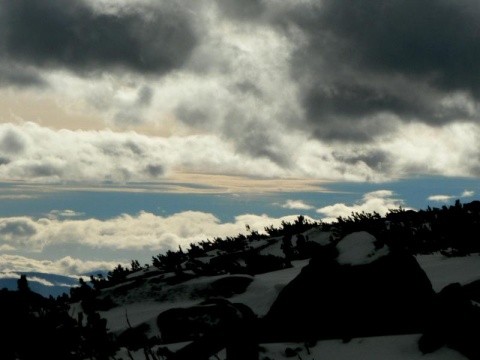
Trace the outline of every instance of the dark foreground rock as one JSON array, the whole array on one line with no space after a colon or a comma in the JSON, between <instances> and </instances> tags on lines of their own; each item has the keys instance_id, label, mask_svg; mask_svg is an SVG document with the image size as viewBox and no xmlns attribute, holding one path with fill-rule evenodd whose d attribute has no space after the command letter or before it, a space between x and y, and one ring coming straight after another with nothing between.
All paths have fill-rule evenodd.
<instances>
[{"instance_id":1,"label":"dark foreground rock","mask_svg":"<svg viewBox=\"0 0 480 360\"><path fill-rule=\"evenodd\" d=\"M254 319L255 315L248 307L242 304L233 304L227 300L223 299L212 299L201 303L200 305L183 308L174 308L163 312L157 318L157 325L160 331L162 342L169 343L189 341L198 339L209 333L216 331L221 332L231 328L231 322L242 318Z\"/></svg>"},{"instance_id":2,"label":"dark foreground rock","mask_svg":"<svg viewBox=\"0 0 480 360\"><path fill-rule=\"evenodd\" d=\"M236 304L223 299L209 300L194 307L170 309L160 314L157 319L157 324L161 333L162 342L167 343L194 340L190 344L175 353L170 355L168 359L181 360L188 360L192 359L201 360L206 360L226 347L227 356L228 360L258 360L258 341L255 324L257 319L251 309L242 304Z\"/></svg>"},{"instance_id":3,"label":"dark foreground rock","mask_svg":"<svg viewBox=\"0 0 480 360\"><path fill-rule=\"evenodd\" d=\"M355 337L421 332L424 327L426 311L435 294L428 278L413 256L405 252L381 249L383 256L372 256L370 261L358 264L342 264L339 260L338 245L332 244L323 248L301 272L298 276L283 289L262 322L262 332L271 340L301 341L334 338L342 338L346 340Z\"/></svg>"},{"instance_id":4,"label":"dark foreground rock","mask_svg":"<svg viewBox=\"0 0 480 360\"><path fill-rule=\"evenodd\" d=\"M324 246L316 254L298 276L283 289L265 317L259 320L248 307L221 299L206 302L197 306L167 310L158 316L157 323L165 343L191 341L191 343L168 357L173 360L202 359L206 360L225 347L228 360L255 360L259 359L258 344L264 342L299 342L310 343L322 339L338 338L348 341L354 337L362 337L422 333L419 343L420 350L425 353L432 352L445 345L455 349L471 360L480 359L480 331L478 327L480 320L480 280L464 286L452 283L436 295L426 274L412 255L399 249L390 249L366 232L359 232L347 236L339 242Z\"/></svg>"},{"instance_id":5,"label":"dark foreground rock","mask_svg":"<svg viewBox=\"0 0 480 360\"><path fill-rule=\"evenodd\" d=\"M420 350L425 353L429 353L434 351L445 345L455 349L470 359L475 360L480 359L480 308L476 302L480 293L478 287L480 282L475 282L467 285L462 286L458 283L451 284L445 287L441 292L436 295L429 312L429 320L424 333L419 341Z\"/></svg>"}]
</instances>

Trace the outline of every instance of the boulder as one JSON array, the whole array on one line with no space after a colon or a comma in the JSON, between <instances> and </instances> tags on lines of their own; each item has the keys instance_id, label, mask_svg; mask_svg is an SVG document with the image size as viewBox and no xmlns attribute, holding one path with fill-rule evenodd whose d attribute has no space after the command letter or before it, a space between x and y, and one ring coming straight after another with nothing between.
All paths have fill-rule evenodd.
<instances>
[{"instance_id":1,"label":"boulder","mask_svg":"<svg viewBox=\"0 0 480 360\"><path fill-rule=\"evenodd\" d=\"M385 245L379 244L373 236L365 232L358 232L349 235L338 242L324 246L294 280L283 289L267 314L262 320L262 331L269 340L305 341L332 338L350 339L352 337L410 333L423 331L425 312L435 293L428 278L413 256L403 251L390 249Z\"/></svg>"},{"instance_id":2,"label":"boulder","mask_svg":"<svg viewBox=\"0 0 480 360\"><path fill-rule=\"evenodd\" d=\"M155 337L148 338L147 334L151 328L146 322L135 327L130 327L125 330L116 337L116 343L118 347L124 347L130 350L136 351L140 349L150 348L159 343L159 339Z\"/></svg>"},{"instance_id":3,"label":"boulder","mask_svg":"<svg viewBox=\"0 0 480 360\"><path fill-rule=\"evenodd\" d=\"M480 330L477 325L480 323L480 308L473 298L478 296L478 281L462 286L458 283L451 284L442 289L436 296L429 310L429 319L425 331L419 341L419 347L422 352L427 353L432 352L445 345L455 349L470 359L475 360L480 359Z\"/></svg>"},{"instance_id":4,"label":"boulder","mask_svg":"<svg viewBox=\"0 0 480 360\"><path fill-rule=\"evenodd\" d=\"M229 298L235 295L244 293L253 280L253 277L249 275L230 275L218 279L211 283L211 294L212 296Z\"/></svg>"},{"instance_id":5,"label":"boulder","mask_svg":"<svg viewBox=\"0 0 480 360\"><path fill-rule=\"evenodd\" d=\"M199 305L187 308L170 309L160 314L157 319L157 324L161 332L162 339L164 343L174 342L193 341L185 347L170 355L169 359L176 360L188 360L192 359L207 360L225 347L228 360L258 360L258 342L255 325L256 318L251 309L242 304L235 304L223 299L207 301Z\"/></svg>"},{"instance_id":6,"label":"boulder","mask_svg":"<svg viewBox=\"0 0 480 360\"><path fill-rule=\"evenodd\" d=\"M463 286L463 288L465 292L467 297L473 301L479 304L480 304L480 280L476 280Z\"/></svg>"},{"instance_id":7,"label":"boulder","mask_svg":"<svg viewBox=\"0 0 480 360\"><path fill-rule=\"evenodd\" d=\"M161 334L162 343L172 343L196 340L207 334L214 332L221 332L231 327L231 323L238 319L255 317L254 313L246 306L242 304L233 304L227 300L223 299L212 299L195 306L183 308L172 308L161 313L157 318L157 325Z\"/></svg>"}]
</instances>

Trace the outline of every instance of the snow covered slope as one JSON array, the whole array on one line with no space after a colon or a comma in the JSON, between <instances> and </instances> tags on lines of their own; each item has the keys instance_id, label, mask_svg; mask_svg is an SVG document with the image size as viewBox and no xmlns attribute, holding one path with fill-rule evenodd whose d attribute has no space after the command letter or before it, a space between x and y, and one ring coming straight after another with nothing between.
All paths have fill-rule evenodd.
<instances>
[{"instance_id":1,"label":"snow covered slope","mask_svg":"<svg viewBox=\"0 0 480 360\"><path fill-rule=\"evenodd\" d=\"M118 335L130 325L134 327L144 323L149 326L148 336L161 336L156 325L156 319L159 314L167 309L197 305L204 300L215 295L215 283L220 280L227 281L232 275L205 276L195 278L176 284L169 284L163 280L174 274L165 274L151 277L146 281L141 281L135 286L135 278L141 277L142 273L130 275L131 282L103 290L103 296L110 296L118 306L100 313L103 318L107 319L107 326L111 332ZM355 338L347 343L337 340L324 340L311 345L288 343L261 344L260 359L281 359L294 356L300 359L319 359L342 360L351 359L436 360L465 359L457 351L444 347L430 354L421 354L417 344L420 334L361 338ZM251 308L258 317L264 316L283 287L296 277L309 260L292 261L291 268L251 276L250 282L245 291L231 294L226 298L233 303L242 303ZM435 291L439 291L445 286L454 282L465 284L475 280L480 280L480 258L479 254L463 257L448 257L437 254L417 256L417 260L431 281ZM339 262L362 263L375 260L388 252L387 248L374 249L372 236L365 233L357 233L339 247ZM117 355L126 357L131 356L134 360L145 359L144 351L131 352L129 356L124 349ZM186 344L166 344L172 350L178 349ZM278 242L272 242L272 250L278 255ZM225 352L221 351L216 359L225 359ZM269 251L267 247L261 250L265 253ZM326 240L317 234L322 242Z\"/></svg>"}]
</instances>

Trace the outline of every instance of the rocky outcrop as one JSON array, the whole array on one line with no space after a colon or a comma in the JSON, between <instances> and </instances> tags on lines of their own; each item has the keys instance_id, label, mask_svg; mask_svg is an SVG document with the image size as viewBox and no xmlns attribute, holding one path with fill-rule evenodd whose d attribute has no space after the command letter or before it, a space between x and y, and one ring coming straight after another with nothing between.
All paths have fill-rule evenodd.
<instances>
[{"instance_id":1,"label":"rocky outcrop","mask_svg":"<svg viewBox=\"0 0 480 360\"><path fill-rule=\"evenodd\" d=\"M478 326L480 322L480 307L476 301L480 295L480 283L478 281L462 286L458 283L454 283L447 286L436 295L429 310L429 319L424 333L419 341L420 350L425 353L430 353L445 345L455 349L470 359L475 360L480 359L480 348L479 344L480 336L480 330Z\"/></svg>"},{"instance_id":2,"label":"rocky outcrop","mask_svg":"<svg viewBox=\"0 0 480 360\"><path fill-rule=\"evenodd\" d=\"M189 341L198 339L209 333L227 331L231 328L231 324L237 319L241 319L245 318L252 319L256 317L253 313L246 305L240 304L233 304L227 300L223 299L213 299L205 301L198 305L184 308L175 308L164 311L157 318L157 325L161 334L162 342L169 343Z\"/></svg>"},{"instance_id":3,"label":"rocky outcrop","mask_svg":"<svg viewBox=\"0 0 480 360\"><path fill-rule=\"evenodd\" d=\"M401 251L388 249L385 245L378 244L373 236L363 231L346 237L336 244L326 245L310 262L293 281L283 289L262 322L263 333L276 340L297 340L301 341L330 338L339 338L348 339L355 336L367 336L419 332L423 329L425 313L434 295L430 281L413 256Z\"/></svg>"},{"instance_id":4,"label":"rocky outcrop","mask_svg":"<svg viewBox=\"0 0 480 360\"><path fill-rule=\"evenodd\" d=\"M170 309L160 314L157 319L157 324L161 332L162 342L167 343L194 340L191 343L170 356L169 359L180 360L186 360L195 359L199 360L208 359L225 347L228 360L258 360L258 342L255 325L256 318L251 309L242 304L235 304L223 299L205 301L201 305L185 308Z\"/></svg>"}]
</instances>

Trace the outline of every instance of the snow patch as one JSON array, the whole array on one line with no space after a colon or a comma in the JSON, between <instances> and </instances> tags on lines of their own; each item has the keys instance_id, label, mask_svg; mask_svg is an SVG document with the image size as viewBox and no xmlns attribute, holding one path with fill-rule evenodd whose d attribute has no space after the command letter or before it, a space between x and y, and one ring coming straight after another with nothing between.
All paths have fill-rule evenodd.
<instances>
[{"instance_id":1,"label":"snow patch","mask_svg":"<svg viewBox=\"0 0 480 360\"><path fill-rule=\"evenodd\" d=\"M339 253L337 260L338 263L342 265L361 265L368 264L388 254L390 249L385 245L378 250L375 245L376 238L368 232L363 231L350 234L344 237L336 246Z\"/></svg>"}]
</instances>

